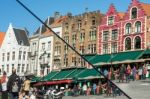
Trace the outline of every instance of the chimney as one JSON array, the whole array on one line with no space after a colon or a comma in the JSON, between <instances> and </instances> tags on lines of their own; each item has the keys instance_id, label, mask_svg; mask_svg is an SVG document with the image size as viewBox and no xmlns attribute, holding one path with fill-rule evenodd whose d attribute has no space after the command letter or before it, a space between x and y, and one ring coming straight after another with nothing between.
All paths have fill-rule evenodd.
<instances>
[{"instance_id":1,"label":"chimney","mask_svg":"<svg viewBox=\"0 0 150 99\"><path fill-rule=\"evenodd\" d=\"M70 12L68 12L67 15L68 17L72 17L72 13Z\"/></svg>"},{"instance_id":2,"label":"chimney","mask_svg":"<svg viewBox=\"0 0 150 99\"><path fill-rule=\"evenodd\" d=\"M60 18L60 13L59 12L55 12L54 15L55 20L56 19Z\"/></svg>"}]
</instances>

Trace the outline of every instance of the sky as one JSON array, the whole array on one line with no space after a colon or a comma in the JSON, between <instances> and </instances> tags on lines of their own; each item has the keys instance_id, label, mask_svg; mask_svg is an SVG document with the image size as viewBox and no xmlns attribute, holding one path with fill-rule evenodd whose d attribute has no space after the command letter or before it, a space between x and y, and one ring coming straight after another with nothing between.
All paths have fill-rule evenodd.
<instances>
[{"instance_id":1,"label":"sky","mask_svg":"<svg viewBox=\"0 0 150 99\"><path fill-rule=\"evenodd\" d=\"M86 8L88 8L88 11L94 11L99 10L104 14L106 13L110 4L113 3L118 11L121 12L126 12L129 5L131 2L131 0L19 0L22 2L32 11L40 18L44 21L49 16L53 16L55 11L60 12L61 15L64 15L70 12L74 15L76 15L84 13ZM5 32L6 32L10 22L11 24L12 22L13 27L20 28L27 28L30 33L31 36L32 34L32 33L36 31L36 29L42 24L39 22L30 14L14 0L1 0L0 3L1 4L0 9L0 31ZM140 2L149 3L150 5L150 0L139 0Z\"/></svg>"}]
</instances>

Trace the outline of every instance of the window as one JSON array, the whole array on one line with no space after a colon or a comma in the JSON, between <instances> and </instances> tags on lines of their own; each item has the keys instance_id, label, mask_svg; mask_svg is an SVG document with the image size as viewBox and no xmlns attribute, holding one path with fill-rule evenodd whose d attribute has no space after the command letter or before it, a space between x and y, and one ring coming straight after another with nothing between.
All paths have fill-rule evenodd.
<instances>
[{"instance_id":1,"label":"window","mask_svg":"<svg viewBox=\"0 0 150 99\"><path fill-rule=\"evenodd\" d=\"M103 54L107 54L108 52L108 44L106 43L107 44L103 44Z\"/></svg>"},{"instance_id":2,"label":"window","mask_svg":"<svg viewBox=\"0 0 150 99\"><path fill-rule=\"evenodd\" d=\"M108 31L104 31L103 34L103 41L108 41L109 36L109 32Z\"/></svg>"},{"instance_id":3,"label":"window","mask_svg":"<svg viewBox=\"0 0 150 99\"><path fill-rule=\"evenodd\" d=\"M129 37L125 39L125 50L131 50L131 39Z\"/></svg>"},{"instance_id":4,"label":"window","mask_svg":"<svg viewBox=\"0 0 150 99\"><path fill-rule=\"evenodd\" d=\"M23 56L23 60L25 60L26 54L26 52L24 50Z\"/></svg>"},{"instance_id":5,"label":"window","mask_svg":"<svg viewBox=\"0 0 150 99\"><path fill-rule=\"evenodd\" d=\"M96 44L89 44L88 47L89 53L96 53Z\"/></svg>"},{"instance_id":6,"label":"window","mask_svg":"<svg viewBox=\"0 0 150 99\"><path fill-rule=\"evenodd\" d=\"M81 20L78 20L78 30L81 30L82 25Z\"/></svg>"},{"instance_id":7,"label":"window","mask_svg":"<svg viewBox=\"0 0 150 99\"><path fill-rule=\"evenodd\" d=\"M80 52L80 54L83 54L85 51L84 46L80 46L80 50L79 48Z\"/></svg>"},{"instance_id":8,"label":"window","mask_svg":"<svg viewBox=\"0 0 150 99\"><path fill-rule=\"evenodd\" d=\"M10 59L10 53L8 51L7 56L7 61L11 60Z\"/></svg>"},{"instance_id":9,"label":"window","mask_svg":"<svg viewBox=\"0 0 150 99\"><path fill-rule=\"evenodd\" d=\"M96 30L92 30L91 32L90 30L89 37L90 35L90 40L96 40Z\"/></svg>"},{"instance_id":10,"label":"window","mask_svg":"<svg viewBox=\"0 0 150 99\"><path fill-rule=\"evenodd\" d=\"M126 26L126 34L130 34L131 32L131 23L127 23Z\"/></svg>"},{"instance_id":11,"label":"window","mask_svg":"<svg viewBox=\"0 0 150 99\"><path fill-rule=\"evenodd\" d=\"M137 18L137 8L132 8L131 13L131 17L132 19Z\"/></svg>"},{"instance_id":12,"label":"window","mask_svg":"<svg viewBox=\"0 0 150 99\"><path fill-rule=\"evenodd\" d=\"M76 63L76 57L72 57L72 62L75 67L76 65L77 61Z\"/></svg>"},{"instance_id":13,"label":"window","mask_svg":"<svg viewBox=\"0 0 150 99\"><path fill-rule=\"evenodd\" d=\"M12 69L14 69L14 64L12 64Z\"/></svg>"},{"instance_id":14,"label":"window","mask_svg":"<svg viewBox=\"0 0 150 99\"><path fill-rule=\"evenodd\" d=\"M69 36L64 36L64 40L68 43L69 43Z\"/></svg>"},{"instance_id":15,"label":"window","mask_svg":"<svg viewBox=\"0 0 150 99\"><path fill-rule=\"evenodd\" d=\"M112 43L111 47L111 51L112 53L116 53L117 51L117 43Z\"/></svg>"},{"instance_id":16,"label":"window","mask_svg":"<svg viewBox=\"0 0 150 99\"><path fill-rule=\"evenodd\" d=\"M67 68L68 64L68 58L64 58L64 66L66 66Z\"/></svg>"},{"instance_id":17,"label":"window","mask_svg":"<svg viewBox=\"0 0 150 99\"><path fill-rule=\"evenodd\" d=\"M137 37L135 37L134 45L135 49L141 49L141 39L138 35Z\"/></svg>"},{"instance_id":18,"label":"window","mask_svg":"<svg viewBox=\"0 0 150 99\"><path fill-rule=\"evenodd\" d=\"M48 44L48 50L51 50L51 41L49 41Z\"/></svg>"},{"instance_id":19,"label":"window","mask_svg":"<svg viewBox=\"0 0 150 99\"><path fill-rule=\"evenodd\" d=\"M69 27L68 23L65 23L65 32L67 32Z\"/></svg>"},{"instance_id":20,"label":"window","mask_svg":"<svg viewBox=\"0 0 150 99\"><path fill-rule=\"evenodd\" d=\"M95 17L92 17L92 25L96 25L96 22Z\"/></svg>"},{"instance_id":21,"label":"window","mask_svg":"<svg viewBox=\"0 0 150 99\"><path fill-rule=\"evenodd\" d=\"M55 47L55 55L60 55L61 53L61 47L62 46L58 45L56 46Z\"/></svg>"},{"instance_id":22,"label":"window","mask_svg":"<svg viewBox=\"0 0 150 99\"><path fill-rule=\"evenodd\" d=\"M72 37L72 42L75 43L76 43L76 34L73 34Z\"/></svg>"},{"instance_id":23,"label":"window","mask_svg":"<svg viewBox=\"0 0 150 99\"><path fill-rule=\"evenodd\" d=\"M34 43L36 42L32 43L32 49L31 47L33 53L36 49L36 43Z\"/></svg>"},{"instance_id":24,"label":"window","mask_svg":"<svg viewBox=\"0 0 150 99\"><path fill-rule=\"evenodd\" d=\"M4 65L2 65L2 72L4 72Z\"/></svg>"},{"instance_id":25,"label":"window","mask_svg":"<svg viewBox=\"0 0 150 99\"><path fill-rule=\"evenodd\" d=\"M64 49L64 50L67 55L68 51L68 46L66 45L65 44Z\"/></svg>"},{"instance_id":26,"label":"window","mask_svg":"<svg viewBox=\"0 0 150 99\"><path fill-rule=\"evenodd\" d=\"M9 71L9 65L7 63L7 74Z\"/></svg>"},{"instance_id":27,"label":"window","mask_svg":"<svg viewBox=\"0 0 150 99\"><path fill-rule=\"evenodd\" d=\"M72 47L75 49L76 49L76 43L73 43Z\"/></svg>"},{"instance_id":28,"label":"window","mask_svg":"<svg viewBox=\"0 0 150 99\"><path fill-rule=\"evenodd\" d=\"M4 63L5 59L5 53L3 53L2 56L2 60Z\"/></svg>"},{"instance_id":29,"label":"window","mask_svg":"<svg viewBox=\"0 0 150 99\"><path fill-rule=\"evenodd\" d=\"M114 21L114 17L113 16L109 16L111 17L108 17L108 25L113 25Z\"/></svg>"},{"instance_id":30,"label":"window","mask_svg":"<svg viewBox=\"0 0 150 99\"><path fill-rule=\"evenodd\" d=\"M25 69L24 71L25 67L25 64L22 64L22 73L24 73Z\"/></svg>"},{"instance_id":31,"label":"window","mask_svg":"<svg viewBox=\"0 0 150 99\"><path fill-rule=\"evenodd\" d=\"M12 54L12 60L15 60L15 51L13 51Z\"/></svg>"},{"instance_id":32,"label":"window","mask_svg":"<svg viewBox=\"0 0 150 99\"><path fill-rule=\"evenodd\" d=\"M54 60L54 66L57 66L55 67L61 66L61 64L60 60L56 59L58 60Z\"/></svg>"},{"instance_id":33,"label":"window","mask_svg":"<svg viewBox=\"0 0 150 99\"><path fill-rule=\"evenodd\" d=\"M19 60L21 60L22 51L19 51Z\"/></svg>"},{"instance_id":34,"label":"window","mask_svg":"<svg viewBox=\"0 0 150 99\"><path fill-rule=\"evenodd\" d=\"M135 33L140 33L141 31L141 22L139 21L138 20L135 24Z\"/></svg>"},{"instance_id":35,"label":"window","mask_svg":"<svg viewBox=\"0 0 150 99\"><path fill-rule=\"evenodd\" d=\"M112 30L112 40L117 40L118 34L117 30Z\"/></svg>"},{"instance_id":36,"label":"window","mask_svg":"<svg viewBox=\"0 0 150 99\"><path fill-rule=\"evenodd\" d=\"M18 64L17 72L19 73L20 71L20 66L22 65Z\"/></svg>"},{"instance_id":37,"label":"window","mask_svg":"<svg viewBox=\"0 0 150 99\"><path fill-rule=\"evenodd\" d=\"M80 42L83 42L85 39L85 33L80 33Z\"/></svg>"},{"instance_id":38,"label":"window","mask_svg":"<svg viewBox=\"0 0 150 99\"><path fill-rule=\"evenodd\" d=\"M45 48L45 43L42 43L42 49L44 52Z\"/></svg>"},{"instance_id":39,"label":"window","mask_svg":"<svg viewBox=\"0 0 150 99\"><path fill-rule=\"evenodd\" d=\"M21 45L23 45L23 40L20 40L19 43Z\"/></svg>"}]
</instances>

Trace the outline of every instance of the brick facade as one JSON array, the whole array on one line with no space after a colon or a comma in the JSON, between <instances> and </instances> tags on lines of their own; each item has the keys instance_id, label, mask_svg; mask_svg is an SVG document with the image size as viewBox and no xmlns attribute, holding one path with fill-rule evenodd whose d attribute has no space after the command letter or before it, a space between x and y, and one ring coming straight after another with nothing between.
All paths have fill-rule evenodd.
<instances>
[{"instance_id":1,"label":"brick facade","mask_svg":"<svg viewBox=\"0 0 150 99\"><path fill-rule=\"evenodd\" d=\"M97 52L96 48L97 46L97 27L100 23L102 15L99 11L96 11L92 12L87 12L81 15L73 16L69 16L69 18L64 21L62 25L63 26L62 35L63 39L67 42L73 47L80 53L83 55L84 54L96 54ZM63 44L62 47L62 65L63 69L65 67L84 66L85 66L85 63L76 53L66 46L66 44Z\"/></svg>"},{"instance_id":2,"label":"brick facade","mask_svg":"<svg viewBox=\"0 0 150 99\"><path fill-rule=\"evenodd\" d=\"M149 24L150 20L149 18L150 14L150 4L148 4L142 3L137 0L132 0L131 4L129 5L128 10L124 13L120 13L116 11L114 6L111 4L108 11L105 16L102 20L102 22L99 27L98 44L98 50L99 54L116 53L116 52L127 51L137 50L141 50L145 49L149 47L150 38L149 34L150 30ZM116 30L118 35L117 36L116 40L113 41L112 39L113 35L113 31L114 29ZM116 42L117 47L114 52L113 47L114 49L113 44L114 42ZM113 17L113 23L109 25L110 24L108 24L111 17ZM104 41L107 37L109 39L105 41ZM108 36L108 37L105 36L109 35ZM107 51L104 50L108 49L107 50ZM107 31L109 32L104 32ZM108 44L107 46L105 45Z\"/></svg>"}]
</instances>

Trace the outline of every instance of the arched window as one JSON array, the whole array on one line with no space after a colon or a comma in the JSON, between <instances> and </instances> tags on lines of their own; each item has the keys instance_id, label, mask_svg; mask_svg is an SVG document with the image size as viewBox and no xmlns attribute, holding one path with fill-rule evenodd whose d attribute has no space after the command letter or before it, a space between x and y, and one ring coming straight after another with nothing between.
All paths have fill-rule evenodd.
<instances>
[{"instance_id":1,"label":"arched window","mask_svg":"<svg viewBox=\"0 0 150 99\"><path fill-rule=\"evenodd\" d=\"M137 18L137 8L132 8L131 13L131 17L132 19Z\"/></svg>"},{"instance_id":2,"label":"arched window","mask_svg":"<svg viewBox=\"0 0 150 99\"><path fill-rule=\"evenodd\" d=\"M135 24L135 31L136 33L140 33L141 31L141 22L139 21L138 20Z\"/></svg>"},{"instance_id":3,"label":"arched window","mask_svg":"<svg viewBox=\"0 0 150 99\"><path fill-rule=\"evenodd\" d=\"M136 38L135 36L134 47L136 49L141 49L141 39L138 35Z\"/></svg>"},{"instance_id":4,"label":"arched window","mask_svg":"<svg viewBox=\"0 0 150 99\"><path fill-rule=\"evenodd\" d=\"M126 26L126 34L130 34L131 32L131 23L127 23Z\"/></svg>"},{"instance_id":5,"label":"arched window","mask_svg":"<svg viewBox=\"0 0 150 99\"><path fill-rule=\"evenodd\" d=\"M129 37L125 39L125 50L131 50L131 39Z\"/></svg>"}]
</instances>

